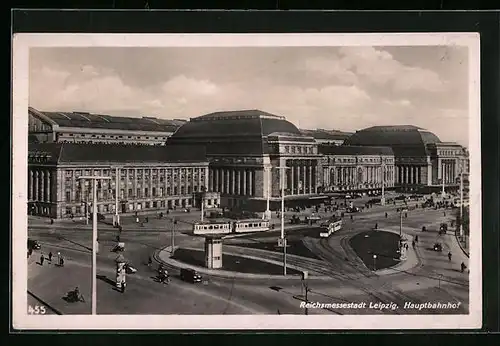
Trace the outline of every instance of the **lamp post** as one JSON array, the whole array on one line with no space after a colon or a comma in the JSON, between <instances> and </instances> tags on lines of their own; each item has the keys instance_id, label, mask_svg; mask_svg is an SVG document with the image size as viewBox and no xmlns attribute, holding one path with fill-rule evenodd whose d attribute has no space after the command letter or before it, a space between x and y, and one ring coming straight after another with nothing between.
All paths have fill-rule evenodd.
<instances>
[{"instance_id":1,"label":"lamp post","mask_svg":"<svg viewBox=\"0 0 500 346\"><path fill-rule=\"evenodd\" d=\"M281 195L281 239L280 237L283 247L283 268L285 277L287 275L286 264L286 249L287 245L286 242L286 238L284 228L284 217L285 207L284 198L285 194L284 187L285 186L284 181L284 173L286 169L290 168L285 166L281 166L279 167L275 167L280 170Z\"/></svg>"},{"instance_id":2,"label":"lamp post","mask_svg":"<svg viewBox=\"0 0 500 346\"><path fill-rule=\"evenodd\" d=\"M93 217L92 240L92 297L91 301L92 307L92 315L97 315L97 305L96 307L97 295L96 288L97 284L96 269L97 266L96 261L98 248L97 239L97 194L98 180L107 180L111 177L99 176L82 176L77 179L82 180L93 180Z\"/></svg>"},{"instance_id":3,"label":"lamp post","mask_svg":"<svg viewBox=\"0 0 500 346\"><path fill-rule=\"evenodd\" d=\"M270 221L271 215L270 207L271 187L270 189L271 183L271 171L270 167L265 167L265 169L267 177L266 196L266 210L264 214L264 219L269 219Z\"/></svg>"},{"instance_id":4,"label":"lamp post","mask_svg":"<svg viewBox=\"0 0 500 346\"><path fill-rule=\"evenodd\" d=\"M376 270L376 263L377 255L375 254L373 254L373 266L375 272Z\"/></svg>"},{"instance_id":5,"label":"lamp post","mask_svg":"<svg viewBox=\"0 0 500 346\"><path fill-rule=\"evenodd\" d=\"M442 189L442 197L444 198L446 194L445 191L445 175L444 173L445 165L443 162L441 171Z\"/></svg>"},{"instance_id":6,"label":"lamp post","mask_svg":"<svg viewBox=\"0 0 500 346\"><path fill-rule=\"evenodd\" d=\"M177 221L176 220L174 216L172 219L172 223L171 240L171 254L175 253L174 252L174 248L175 232L175 226Z\"/></svg>"},{"instance_id":7,"label":"lamp post","mask_svg":"<svg viewBox=\"0 0 500 346\"><path fill-rule=\"evenodd\" d=\"M464 239L463 224L463 171L461 171L460 174L460 218L459 233L462 240Z\"/></svg>"},{"instance_id":8,"label":"lamp post","mask_svg":"<svg viewBox=\"0 0 500 346\"><path fill-rule=\"evenodd\" d=\"M119 199L120 183L121 178L120 173L120 167L116 167L115 170L115 208L114 223L116 227L120 224L119 215Z\"/></svg>"},{"instance_id":9,"label":"lamp post","mask_svg":"<svg viewBox=\"0 0 500 346\"><path fill-rule=\"evenodd\" d=\"M382 206L385 205L385 162L383 157L382 160L382 191L381 204Z\"/></svg>"}]
</instances>

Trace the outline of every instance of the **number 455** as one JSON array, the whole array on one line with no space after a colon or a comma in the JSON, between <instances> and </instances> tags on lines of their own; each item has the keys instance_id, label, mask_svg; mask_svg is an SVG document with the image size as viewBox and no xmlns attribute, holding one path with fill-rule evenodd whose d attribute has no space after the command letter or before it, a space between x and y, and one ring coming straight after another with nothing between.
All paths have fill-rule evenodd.
<instances>
[{"instance_id":1,"label":"number 455","mask_svg":"<svg viewBox=\"0 0 500 346\"><path fill-rule=\"evenodd\" d=\"M32 315L34 314L38 315L39 314L45 314L46 312L46 308L44 306L40 306L36 305L37 306L33 307L30 305L29 304L28 310L28 314Z\"/></svg>"}]
</instances>

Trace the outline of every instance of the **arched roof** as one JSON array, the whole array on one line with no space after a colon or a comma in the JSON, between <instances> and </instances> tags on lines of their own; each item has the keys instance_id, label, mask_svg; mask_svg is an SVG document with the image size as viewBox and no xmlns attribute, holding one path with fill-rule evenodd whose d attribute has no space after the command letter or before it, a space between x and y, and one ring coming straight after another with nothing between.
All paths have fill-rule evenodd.
<instances>
[{"instance_id":1,"label":"arched roof","mask_svg":"<svg viewBox=\"0 0 500 346\"><path fill-rule=\"evenodd\" d=\"M285 134L291 137L305 137L297 127L283 117L258 110L239 110L237 111L225 111L212 113L193 118L182 126L167 140L167 144L192 143L203 143L206 145L208 154L227 154L250 155L260 155L269 153L267 137L276 133Z\"/></svg>"},{"instance_id":2,"label":"arched roof","mask_svg":"<svg viewBox=\"0 0 500 346\"><path fill-rule=\"evenodd\" d=\"M424 156L428 155L427 146L429 144L441 143L440 139L433 133L425 129L411 125L397 125L393 126L373 126L356 132L345 141L345 145L364 146L388 146L392 148L396 156Z\"/></svg>"}]
</instances>

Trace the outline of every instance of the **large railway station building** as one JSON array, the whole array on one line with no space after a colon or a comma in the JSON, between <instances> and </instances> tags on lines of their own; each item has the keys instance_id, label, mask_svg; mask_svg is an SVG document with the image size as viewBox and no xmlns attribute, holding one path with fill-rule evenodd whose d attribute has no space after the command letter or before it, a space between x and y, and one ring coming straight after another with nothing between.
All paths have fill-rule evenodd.
<instances>
[{"instance_id":1,"label":"large railway station building","mask_svg":"<svg viewBox=\"0 0 500 346\"><path fill-rule=\"evenodd\" d=\"M88 186L79 183L78 177L82 175L108 175L112 180L102 182L104 187L98 197L99 213L110 214L115 212L115 191L118 176L119 212L158 211L170 208L195 206L202 190L208 198L205 205L265 211L269 202L270 209L274 210L280 207L282 187L287 205L307 204L333 193L357 192L362 193L376 192L382 189L406 191L437 191L441 189L443 181L447 190L459 188L457 178L461 172L468 173L468 155L466 149L455 143L443 143L433 133L414 126L378 126L361 130L345 138L321 140L308 131L300 130L284 117L257 110L223 111L200 116L181 123L171 122L140 118L123 118L75 113L43 112L30 108L28 170L28 211L32 214L60 218L83 215L83 202L89 201ZM66 138L81 138L71 141Z\"/></svg>"}]
</instances>

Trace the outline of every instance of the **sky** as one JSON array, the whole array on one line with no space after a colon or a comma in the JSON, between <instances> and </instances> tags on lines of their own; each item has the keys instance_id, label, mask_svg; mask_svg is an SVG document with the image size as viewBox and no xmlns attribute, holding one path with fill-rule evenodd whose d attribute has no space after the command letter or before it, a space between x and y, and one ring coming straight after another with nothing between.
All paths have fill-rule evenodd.
<instances>
[{"instance_id":1,"label":"sky","mask_svg":"<svg viewBox=\"0 0 500 346\"><path fill-rule=\"evenodd\" d=\"M41 111L76 111L137 117L148 116L169 119L187 119L216 111L250 109L256 109L283 116L300 128L307 129L320 128L353 131L376 125L415 125L429 130L445 141L452 141L468 146L468 47L453 46L359 47L283 47L191 48L175 47L163 48L97 47L31 48L30 53L30 74L29 105Z\"/></svg>"}]
</instances>

